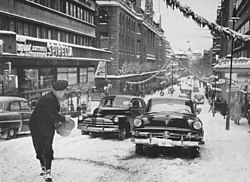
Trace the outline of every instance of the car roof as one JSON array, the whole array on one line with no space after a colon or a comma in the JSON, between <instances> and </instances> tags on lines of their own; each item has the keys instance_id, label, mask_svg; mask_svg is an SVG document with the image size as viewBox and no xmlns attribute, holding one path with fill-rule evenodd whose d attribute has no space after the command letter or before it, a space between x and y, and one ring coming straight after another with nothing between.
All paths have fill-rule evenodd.
<instances>
[{"instance_id":1,"label":"car roof","mask_svg":"<svg viewBox=\"0 0 250 182\"><path fill-rule=\"evenodd\" d=\"M140 98L141 100L141 97L130 95L108 95L110 96L106 96L102 98L115 97L123 97L132 99L133 98Z\"/></svg>"},{"instance_id":2,"label":"car roof","mask_svg":"<svg viewBox=\"0 0 250 182\"><path fill-rule=\"evenodd\" d=\"M148 100L179 100L188 101L192 101L188 98L174 97L153 97Z\"/></svg>"},{"instance_id":3,"label":"car roof","mask_svg":"<svg viewBox=\"0 0 250 182\"><path fill-rule=\"evenodd\" d=\"M0 102L13 101L28 101L24 98L15 96L0 96Z\"/></svg>"}]
</instances>

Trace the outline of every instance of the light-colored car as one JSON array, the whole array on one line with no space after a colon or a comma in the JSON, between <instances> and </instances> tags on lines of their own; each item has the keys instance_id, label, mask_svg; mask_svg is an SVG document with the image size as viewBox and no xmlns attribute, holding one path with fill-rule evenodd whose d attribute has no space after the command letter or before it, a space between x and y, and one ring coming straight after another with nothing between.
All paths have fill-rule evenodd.
<instances>
[{"instance_id":1,"label":"light-colored car","mask_svg":"<svg viewBox=\"0 0 250 182\"><path fill-rule=\"evenodd\" d=\"M32 110L30 105L28 101L24 98L11 96L0 96L0 132L1 138L11 139L16 137L18 133L19 134L30 133L30 131L28 125L29 120L31 116L33 110Z\"/></svg>"}]
</instances>

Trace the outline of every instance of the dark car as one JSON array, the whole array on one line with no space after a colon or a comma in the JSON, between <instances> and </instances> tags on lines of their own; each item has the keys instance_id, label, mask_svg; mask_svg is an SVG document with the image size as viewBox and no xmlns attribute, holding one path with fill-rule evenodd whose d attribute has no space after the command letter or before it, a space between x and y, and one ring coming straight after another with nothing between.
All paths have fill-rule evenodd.
<instances>
[{"instance_id":1,"label":"dark car","mask_svg":"<svg viewBox=\"0 0 250 182\"><path fill-rule=\"evenodd\" d=\"M135 149L136 154L143 154L145 147L157 148L161 148L168 147L172 148L177 147L186 148L190 149L192 155L197 156L199 155L199 145L203 143L203 136L204 134L202 121L197 117L197 114L200 113L201 109L196 110L194 104L190 99L174 97L169 98L167 97L156 97L148 100L147 106L144 114L139 116L134 120L134 124L135 128L132 137L132 141L136 144Z\"/></svg>"},{"instance_id":2,"label":"dark car","mask_svg":"<svg viewBox=\"0 0 250 182\"><path fill-rule=\"evenodd\" d=\"M1 137L5 137L7 139L15 138L18 134L30 133L30 131L28 125L29 120L31 116L33 110L32 110L30 105L28 101L24 98L11 96L0 96L0 123Z\"/></svg>"},{"instance_id":3,"label":"dark car","mask_svg":"<svg viewBox=\"0 0 250 182\"><path fill-rule=\"evenodd\" d=\"M193 101L195 104L204 104L204 102L205 98L203 94L197 93L198 94L194 94Z\"/></svg>"},{"instance_id":4,"label":"dark car","mask_svg":"<svg viewBox=\"0 0 250 182\"><path fill-rule=\"evenodd\" d=\"M98 107L94 111L92 115L83 115L78 118L78 129L81 129L82 134L97 133L113 133L118 134L118 139L123 141L126 137L131 136L131 132L133 131L134 127L134 120L136 116L141 115L144 111L146 107L146 103L140 97L127 95L117 95L115 96L107 96L102 98Z\"/></svg>"}]
</instances>

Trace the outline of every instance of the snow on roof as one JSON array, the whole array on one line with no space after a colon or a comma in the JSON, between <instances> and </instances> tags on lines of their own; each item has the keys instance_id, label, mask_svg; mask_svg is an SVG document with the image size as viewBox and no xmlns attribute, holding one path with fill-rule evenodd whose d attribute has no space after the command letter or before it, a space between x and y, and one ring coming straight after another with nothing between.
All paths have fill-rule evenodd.
<instances>
[{"instance_id":1,"label":"snow on roof","mask_svg":"<svg viewBox=\"0 0 250 182\"><path fill-rule=\"evenodd\" d=\"M250 66L250 58L242 57L238 57L240 58L234 58L232 64L234 69L235 68L249 68ZM213 67L216 68L220 68L218 69L228 68L230 67L231 59L227 58L222 58L224 59L219 59L218 63Z\"/></svg>"}]
</instances>

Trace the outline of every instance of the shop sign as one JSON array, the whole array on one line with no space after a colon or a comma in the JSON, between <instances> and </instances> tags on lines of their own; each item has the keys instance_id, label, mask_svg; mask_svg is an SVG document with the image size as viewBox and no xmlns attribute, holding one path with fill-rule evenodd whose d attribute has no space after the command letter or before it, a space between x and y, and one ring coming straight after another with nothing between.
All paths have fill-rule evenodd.
<instances>
[{"instance_id":1,"label":"shop sign","mask_svg":"<svg viewBox=\"0 0 250 182\"><path fill-rule=\"evenodd\" d=\"M72 47L66 45L50 42L45 43L41 42L42 43L31 41L25 41L27 40L23 41L17 42L17 54L21 56L36 57L72 57L73 55Z\"/></svg>"}]
</instances>

